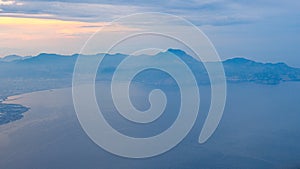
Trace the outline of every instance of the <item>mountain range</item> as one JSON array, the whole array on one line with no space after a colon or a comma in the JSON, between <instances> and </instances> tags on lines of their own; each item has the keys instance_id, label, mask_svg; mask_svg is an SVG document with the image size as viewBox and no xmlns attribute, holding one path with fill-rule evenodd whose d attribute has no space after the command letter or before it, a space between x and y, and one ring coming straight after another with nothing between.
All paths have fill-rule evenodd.
<instances>
[{"instance_id":1,"label":"mountain range","mask_svg":"<svg viewBox=\"0 0 300 169\"><path fill-rule=\"evenodd\" d=\"M4 58L0 59L0 75L1 83L0 90L4 93L11 93L11 90L16 91L28 91L51 88L70 86L75 63L79 55L80 54L69 55L65 55L41 53L39 55L31 57L22 57L15 55L8 56ZM224 67L226 78L229 83L242 83L249 82L261 84L273 85L288 81L300 81L300 69L291 67L283 63L263 63L257 62L244 58L233 58L223 61L222 62ZM190 68L194 74L199 84L209 84L209 79L204 65L183 51L176 49L170 49L166 51L159 53L154 56L144 55L140 57L162 57L171 53L174 54L184 61ZM112 75L118 65L128 55L122 54L107 54L103 60L103 64L101 63L96 80L101 81L107 81L111 80ZM160 85L173 83L172 78L165 74L152 70L152 71L144 72L147 74L146 78L142 76L135 78L136 81ZM95 55L85 55L85 57L101 57L105 54L97 54ZM176 63L165 63L175 67L176 67ZM210 62L206 64L217 64L214 62Z\"/></svg>"}]
</instances>

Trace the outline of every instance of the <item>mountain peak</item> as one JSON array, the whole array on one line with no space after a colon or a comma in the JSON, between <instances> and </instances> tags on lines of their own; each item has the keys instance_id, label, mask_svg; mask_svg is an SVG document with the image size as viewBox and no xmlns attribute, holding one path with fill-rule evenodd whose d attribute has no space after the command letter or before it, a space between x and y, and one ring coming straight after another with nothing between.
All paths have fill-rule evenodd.
<instances>
[{"instance_id":1,"label":"mountain peak","mask_svg":"<svg viewBox=\"0 0 300 169\"><path fill-rule=\"evenodd\" d=\"M180 49L176 49L170 48L165 52L169 52L172 53L176 55L188 55L185 53L186 52Z\"/></svg>"},{"instance_id":2,"label":"mountain peak","mask_svg":"<svg viewBox=\"0 0 300 169\"><path fill-rule=\"evenodd\" d=\"M19 60L24 59L20 56L16 55L10 55L6 56L4 58L0 59L0 61L7 62L11 62L17 60Z\"/></svg>"},{"instance_id":3,"label":"mountain peak","mask_svg":"<svg viewBox=\"0 0 300 169\"><path fill-rule=\"evenodd\" d=\"M46 57L53 56L51 57L55 56L58 56L58 54L48 53L41 53L36 56L37 57ZM61 56L62 56L62 55L61 54Z\"/></svg>"},{"instance_id":4,"label":"mountain peak","mask_svg":"<svg viewBox=\"0 0 300 169\"><path fill-rule=\"evenodd\" d=\"M242 57L238 57L236 58L228 59L223 62L226 63L235 63L239 64L250 63L256 63L256 62Z\"/></svg>"}]
</instances>

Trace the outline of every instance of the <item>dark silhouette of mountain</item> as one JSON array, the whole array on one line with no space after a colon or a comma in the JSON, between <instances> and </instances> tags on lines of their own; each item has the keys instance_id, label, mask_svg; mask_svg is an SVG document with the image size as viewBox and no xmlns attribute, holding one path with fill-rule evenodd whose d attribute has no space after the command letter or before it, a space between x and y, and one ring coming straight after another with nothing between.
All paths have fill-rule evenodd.
<instances>
[{"instance_id":1,"label":"dark silhouette of mountain","mask_svg":"<svg viewBox=\"0 0 300 169\"><path fill-rule=\"evenodd\" d=\"M17 56L9 56L9 62L0 61L0 77L1 81L0 90L2 91L1 95L10 95L12 90L14 94L20 93L52 88L70 86L71 84L74 66L79 55L78 54L70 55L63 55L42 53L36 56L21 59ZM277 84L286 81L300 81L300 69L291 67L283 63L261 63L243 58L234 58L223 61L226 77L228 82L238 83L243 82L250 82L262 84ZM143 57L147 62L147 57L156 57L158 62L162 56L163 57L172 53L184 61L190 68L194 74L199 84L209 84L209 79L204 65L183 51L176 49L171 49L157 54L153 56L144 55L135 57ZM107 54L104 58L99 68L96 80L101 81L110 81L113 74L116 68L127 55L121 54ZM152 70L145 73L148 76L137 76L134 80L138 82L154 84L167 85L175 83L170 76L165 73L161 73L157 71ZM104 54L98 54L96 55L86 55L83 57L103 57ZM176 62L164 63L175 68L177 67ZM206 64L217 64L214 62L210 62ZM138 61L137 63L132 66L138 66Z\"/></svg>"}]
</instances>

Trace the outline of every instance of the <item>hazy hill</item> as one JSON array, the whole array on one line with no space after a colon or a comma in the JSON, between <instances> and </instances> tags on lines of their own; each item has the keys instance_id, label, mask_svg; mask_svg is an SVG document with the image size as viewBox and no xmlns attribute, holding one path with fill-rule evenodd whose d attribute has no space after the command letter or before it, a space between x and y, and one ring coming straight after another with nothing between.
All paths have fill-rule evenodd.
<instances>
[{"instance_id":1,"label":"hazy hill","mask_svg":"<svg viewBox=\"0 0 300 169\"><path fill-rule=\"evenodd\" d=\"M9 56L10 59L5 58L0 60L0 77L1 83L0 90L2 96L14 93L60 87L70 86L71 84L73 70L78 56L78 54L68 56L64 55L42 53L36 56L27 58L20 58L17 56ZM300 81L300 69L291 67L283 63L261 63L243 58L235 58L223 61L226 77L228 82L238 83L243 82L250 82L264 84L277 84L286 81ZM159 57L173 53L186 63L194 73L199 84L208 84L209 80L207 73L202 63L194 59L183 51L175 49L170 49L166 52L161 52L154 56L149 56L145 55L136 57L143 57L147 61L148 57L156 57L159 62ZM122 54L115 54L113 55L106 55L98 71L97 80L111 80L112 75L118 65L127 56ZM167 74L152 70L144 72L146 76L138 76L135 81L154 84L160 84L162 85L175 83ZM102 54L86 56L84 57L101 57L104 55ZM166 63L167 66L176 67L176 63ZM207 64L215 64L213 61ZM138 64L132 66L138 66Z\"/></svg>"},{"instance_id":2,"label":"hazy hill","mask_svg":"<svg viewBox=\"0 0 300 169\"><path fill-rule=\"evenodd\" d=\"M23 58L23 57L16 55L9 55L3 58L0 58L0 61L5 62L9 62L17 60L22 60Z\"/></svg>"}]
</instances>

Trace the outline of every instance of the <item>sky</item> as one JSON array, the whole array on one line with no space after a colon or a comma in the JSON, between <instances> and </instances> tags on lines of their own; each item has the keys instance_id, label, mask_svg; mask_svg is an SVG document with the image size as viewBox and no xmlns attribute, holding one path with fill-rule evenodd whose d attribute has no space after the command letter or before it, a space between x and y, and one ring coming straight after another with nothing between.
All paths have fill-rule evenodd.
<instances>
[{"instance_id":1,"label":"sky","mask_svg":"<svg viewBox=\"0 0 300 169\"><path fill-rule=\"evenodd\" d=\"M224 59L235 57L244 57L255 60L265 62L285 62L292 66L300 67L300 1L290 0L283 1L279 0L254 0L250 1L244 0L155 0L142 1L136 0L131 1L119 0L88 0L84 1L74 0L59 0L55 1L47 0L0 0L0 57L13 54L24 56L36 55L40 53L48 53L69 54L78 53L88 38L95 32L101 28L109 25L111 21L120 17L136 13L149 12L161 12L176 15L186 19L198 27L205 33L215 46L221 58ZM124 32L133 31L134 27L119 24L106 31L108 39L112 32Z\"/></svg>"}]
</instances>

